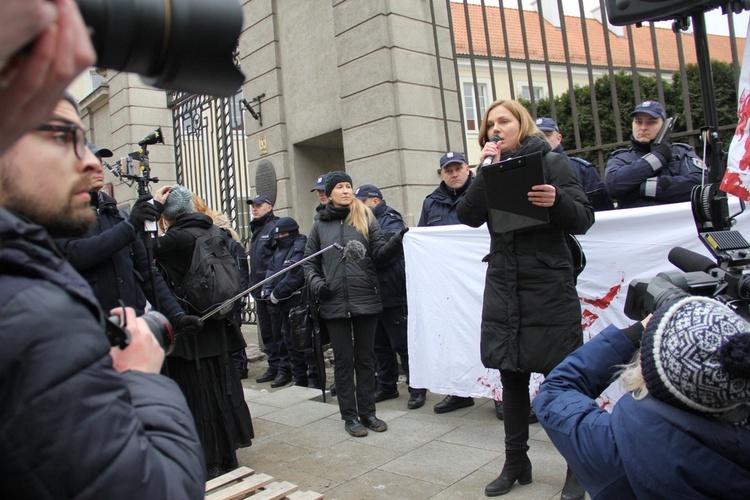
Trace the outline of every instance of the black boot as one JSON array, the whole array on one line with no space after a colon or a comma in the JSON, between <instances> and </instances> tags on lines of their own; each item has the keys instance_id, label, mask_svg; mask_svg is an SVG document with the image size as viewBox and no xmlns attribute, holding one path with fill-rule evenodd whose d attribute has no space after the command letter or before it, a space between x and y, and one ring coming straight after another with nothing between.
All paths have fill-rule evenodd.
<instances>
[{"instance_id":1,"label":"black boot","mask_svg":"<svg viewBox=\"0 0 750 500\"><path fill-rule=\"evenodd\" d=\"M583 500L586 492L569 467L567 467L566 479L563 490L562 489L560 500Z\"/></svg>"},{"instance_id":2,"label":"black boot","mask_svg":"<svg viewBox=\"0 0 750 500\"><path fill-rule=\"evenodd\" d=\"M486 496L498 496L503 495L509 492L514 482L518 481L522 486L532 482L532 465L525 451L507 451L505 464L500 475L493 481L487 485L484 492Z\"/></svg>"}]
</instances>

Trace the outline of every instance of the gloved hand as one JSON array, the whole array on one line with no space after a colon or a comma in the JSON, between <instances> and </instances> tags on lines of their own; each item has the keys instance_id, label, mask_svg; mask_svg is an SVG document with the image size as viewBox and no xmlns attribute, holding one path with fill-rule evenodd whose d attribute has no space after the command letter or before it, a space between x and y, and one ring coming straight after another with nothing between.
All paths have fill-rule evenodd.
<instances>
[{"instance_id":1,"label":"gloved hand","mask_svg":"<svg viewBox=\"0 0 750 500\"><path fill-rule=\"evenodd\" d=\"M323 284L323 285L319 287L316 293L317 298L319 299L323 299L328 297L331 295L331 291L327 284Z\"/></svg>"},{"instance_id":2,"label":"gloved hand","mask_svg":"<svg viewBox=\"0 0 750 500\"><path fill-rule=\"evenodd\" d=\"M135 203L130 213L130 223L138 230L144 230L144 221L156 221L161 216L158 210L154 205L150 203L152 196L148 194L146 195L142 195Z\"/></svg>"},{"instance_id":3,"label":"gloved hand","mask_svg":"<svg viewBox=\"0 0 750 500\"><path fill-rule=\"evenodd\" d=\"M672 155L671 144L667 142L662 142L657 145L651 144L650 148L651 152L656 154L662 164L663 167L668 163Z\"/></svg>"},{"instance_id":4,"label":"gloved hand","mask_svg":"<svg viewBox=\"0 0 750 500\"><path fill-rule=\"evenodd\" d=\"M279 299L275 297L274 293L272 292L269 298L270 302L275 305L279 303Z\"/></svg>"},{"instance_id":5,"label":"gloved hand","mask_svg":"<svg viewBox=\"0 0 750 500\"><path fill-rule=\"evenodd\" d=\"M409 231L409 227L404 227L400 232L400 236L403 237L405 233Z\"/></svg>"},{"instance_id":6,"label":"gloved hand","mask_svg":"<svg viewBox=\"0 0 750 500\"><path fill-rule=\"evenodd\" d=\"M184 335L185 334L189 335L198 333L203 328L204 324L198 316L184 314L177 317L174 323L175 331L176 334Z\"/></svg>"}]
</instances>

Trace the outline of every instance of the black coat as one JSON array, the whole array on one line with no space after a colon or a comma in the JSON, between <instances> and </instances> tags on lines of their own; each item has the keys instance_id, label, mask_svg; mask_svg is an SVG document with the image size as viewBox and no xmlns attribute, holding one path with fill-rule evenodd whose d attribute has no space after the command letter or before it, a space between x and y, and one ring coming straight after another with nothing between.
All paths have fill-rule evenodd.
<instances>
[{"instance_id":1,"label":"black coat","mask_svg":"<svg viewBox=\"0 0 750 500\"><path fill-rule=\"evenodd\" d=\"M190 265L194 249L196 238L184 228L201 228L207 231L213 225L212 220L209 216L201 213L191 213L179 216L164 235L155 240L154 249L155 256L165 275L165 279L173 290L181 283ZM228 352L233 352L245 348L246 344L238 326L232 319L209 319L204 322L204 328L198 333L191 335L182 335L177 338L172 356L190 359L216 356Z\"/></svg>"},{"instance_id":2,"label":"black coat","mask_svg":"<svg viewBox=\"0 0 750 500\"><path fill-rule=\"evenodd\" d=\"M405 306L407 302L406 289L405 262L404 256L401 252L391 263L377 267L378 277L381 289L382 304L384 308ZM384 199L372 210L385 237L389 238L398 233L405 227L401 214L386 204Z\"/></svg>"},{"instance_id":3,"label":"black coat","mask_svg":"<svg viewBox=\"0 0 750 500\"><path fill-rule=\"evenodd\" d=\"M203 498L205 491L204 455L191 413L178 386L166 377L131 370L121 374L113 370L109 343L104 333L103 315L89 286L52 245L47 232L0 207L0 404L0 498L58 498L123 499L146 498Z\"/></svg>"},{"instance_id":4,"label":"black coat","mask_svg":"<svg viewBox=\"0 0 750 500\"><path fill-rule=\"evenodd\" d=\"M71 264L89 283L102 308L106 312L120 305L120 299L127 306L135 309L138 315L143 314L147 298L152 305L157 303L154 298L146 248L140 236L126 217L117 207L115 199L103 193L92 193L92 204L97 214L96 223L86 236L80 238L58 239L57 243ZM184 312L160 274L156 273L155 278L159 308L172 322Z\"/></svg>"},{"instance_id":5,"label":"black coat","mask_svg":"<svg viewBox=\"0 0 750 500\"><path fill-rule=\"evenodd\" d=\"M481 360L486 367L513 371L547 373L571 352L582 344L581 309L575 286L572 258L567 243L566 233L584 234L594 222L594 212L573 171L564 157L550 151L548 141L536 135L526 139L512 155L517 157L539 151L543 153L543 163L547 183L555 186L557 193L554 206L549 209L550 223L504 233L494 233L486 202L483 175L478 176L458 206L458 216L462 223L476 227L488 221L491 238L491 250L484 260L488 263L483 302L481 341Z\"/></svg>"},{"instance_id":6,"label":"black coat","mask_svg":"<svg viewBox=\"0 0 750 500\"><path fill-rule=\"evenodd\" d=\"M292 307L299 304L302 286L304 286L304 273L302 264L264 284L262 288L264 300L273 295L279 301L279 305L283 305L287 307ZM307 237L295 231L296 234L291 234L283 239L276 238L275 251L269 264L266 279L300 261L303 258L307 242Z\"/></svg>"},{"instance_id":7,"label":"black coat","mask_svg":"<svg viewBox=\"0 0 750 500\"><path fill-rule=\"evenodd\" d=\"M253 219L250 223L252 236L251 237L249 257L250 257L250 286L253 286L265 279L269 264L274 252L275 244L275 227L278 219L272 211L261 217ZM261 296L261 287L250 293L258 300Z\"/></svg>"},{"instance_id":8,"label":"black coat","mask_svg":"<svg viewBox=\"0 0 750 500\"><path fill-rule=\"evenodd\" d=\"M321 286L327 285L331 294L320 299L320 316L325 319L346 318L354 316L379 314L382 310L376 263L387 263L402 251L402 237L400 233L386 241L376 220L372 218L369 225L369 240L344 221L349 211L349 207L335 207L330 202L319 213L319 219L315 222L308 238L305 255L308 256L335 243L345 247L349 241L356 240L363 244L367 253L361 260L343 259L341 253L333 249L305 262L303 266L307 282L315 295L319 297Z\"/></svg>"}]
</instances>

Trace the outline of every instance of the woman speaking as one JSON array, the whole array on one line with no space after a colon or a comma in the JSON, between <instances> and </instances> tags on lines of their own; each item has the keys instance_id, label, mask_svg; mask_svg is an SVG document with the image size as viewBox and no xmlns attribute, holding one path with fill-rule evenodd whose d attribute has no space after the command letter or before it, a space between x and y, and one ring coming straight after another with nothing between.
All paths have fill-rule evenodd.
<instances>
[{"instance_id":1,"label":"woman speaking","mask_svg":"<svg viewBox=\"0 0 750 500\"><path fill-rule=\"evenodd\" d=\"M486 110L480 130L481 162L490 156L493 162L540 152L546 184L534 185L528 193L528 201L535 206L548 208L549 222L509 231L493 226L493 218L486 200L492 193L485 193L485 180L481 170L457 208L458 218L463 223L475 228L487 222L491 238L490 252L483 260L488 263L483 301L481 336L481 358L484 366L500 370L502 383L506 460L500 476L484 488L487 497L507 494L516 480L522 485L532 482L531 463L527 455L530 411L529 384L531 372L547 374L570 353L582 344L581 310L575 284L573 260L567 243L568 234L584 234L594 222L594 211L567 160L562 156L554 153L527 110L518 102L511 100L497 100ZM583 498L583 490L572 475L568 474L562 498Z\"/></svg>"}]
</instances>

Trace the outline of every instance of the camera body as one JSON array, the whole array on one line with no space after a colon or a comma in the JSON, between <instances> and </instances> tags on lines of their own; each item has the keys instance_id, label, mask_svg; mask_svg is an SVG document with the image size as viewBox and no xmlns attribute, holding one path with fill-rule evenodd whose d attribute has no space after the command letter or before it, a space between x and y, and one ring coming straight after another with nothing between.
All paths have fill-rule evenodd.
<instances>
[{"instance_id":1,"label":"camera body","mask_svg":"<svg viewBox=\"0 0 750 500\"><path fill-rule=\"evenodd\" d=\"M165 352L166 356L170 354L174 348L175 338L174 332L171 324L167 318L161 313L154 311L150 311L139 317L144 320L159 344ZM111 346L123 349L127 347L130 343L131 337L126 327L122 322L120 317L115 315L107 318L105 321L105 332L109 341Z\"/></svg>"}]
</instances>

